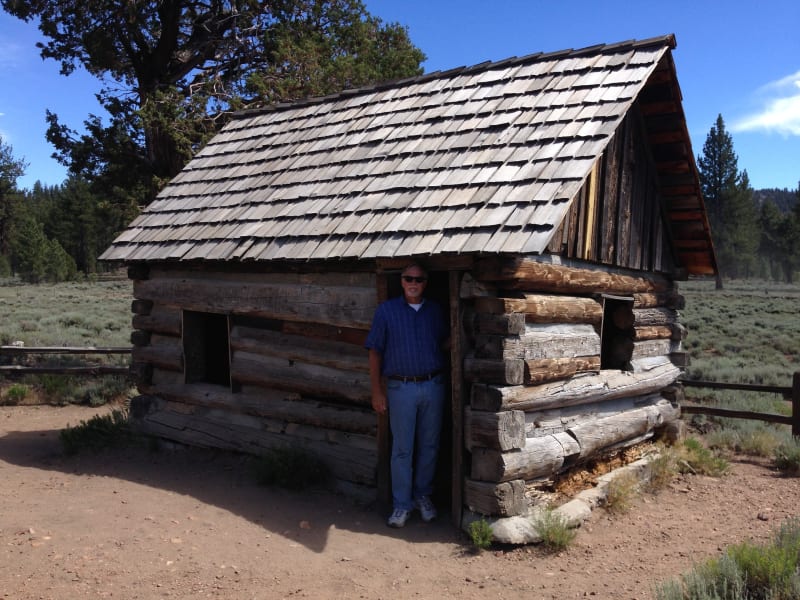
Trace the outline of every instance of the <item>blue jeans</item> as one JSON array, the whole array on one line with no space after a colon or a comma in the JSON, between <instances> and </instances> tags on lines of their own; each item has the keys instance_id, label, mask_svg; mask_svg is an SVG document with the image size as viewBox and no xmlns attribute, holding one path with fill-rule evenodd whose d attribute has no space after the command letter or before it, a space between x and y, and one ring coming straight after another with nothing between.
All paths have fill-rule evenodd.
<instances>
[{"instance_id":1,"label":"blue jeans","mask_svg":"<svg viewBox=\"0 0 800 600\"><path fill-rule=\"evenodd\" d=\"M432 494L440 439L445 392L444 378L441 374L431 380L422 382L403 382L389 379L387 383L387 396L390 426L393 438L392 444L391 467L393 507L397 509L412 510L415 499Z\"/></svg>"}]
</instances>

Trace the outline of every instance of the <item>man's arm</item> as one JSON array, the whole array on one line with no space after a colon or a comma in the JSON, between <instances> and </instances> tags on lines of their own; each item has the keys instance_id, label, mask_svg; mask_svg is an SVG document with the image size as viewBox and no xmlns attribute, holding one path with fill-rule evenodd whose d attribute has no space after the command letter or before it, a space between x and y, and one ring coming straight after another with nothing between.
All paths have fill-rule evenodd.
<instances>
[{"instance_id":1,"label":"man's arm","mask_svg":"<svg viewBox=\"0 0 800 600\"><path fill-rule=\"evenodd\" d=\"M375 349L369 348L369 359L371 390L372 406L377 413L382 414L386 412L387 408L387 402L382 379L381 374L382 356Z\"/></svg>"}]
</instances>

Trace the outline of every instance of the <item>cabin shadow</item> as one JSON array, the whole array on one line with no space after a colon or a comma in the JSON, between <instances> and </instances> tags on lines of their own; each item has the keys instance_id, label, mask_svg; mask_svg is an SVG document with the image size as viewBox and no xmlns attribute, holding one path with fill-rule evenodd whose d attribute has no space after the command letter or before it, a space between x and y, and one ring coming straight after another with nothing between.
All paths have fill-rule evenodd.
<instances>
[{"instance_id":1,"label":"cabin shadow","mask_svg":"<svg viewBox=\"0 0 800 600\"><path fill-rule=\"evenodd\" d=\"M86 451L73 455L64 455L59 438L59 429L26 431L10 431L0 438L0 461L17 467L63 473L79 479L85 477L106 477L111 485L116 481L125 481L194 498L199 502L222 509L243 518L273 535L280 535L317 553L323 553L328 546L330 533L333 529L398 537L411 542L448 541L459 544L459 535L449 524L448 515L442 515L436 523L424 524L418 519L413 520L402 530L389 529L374 504L361 504L346 496L324 489L293 491L258 484L253 471L254 457L225 450L205 449L164 443L157 449L148 448L146 441L96 452ZM152 512L157 513L159 509L154 500Z\"/></svg>"}]
</instances>

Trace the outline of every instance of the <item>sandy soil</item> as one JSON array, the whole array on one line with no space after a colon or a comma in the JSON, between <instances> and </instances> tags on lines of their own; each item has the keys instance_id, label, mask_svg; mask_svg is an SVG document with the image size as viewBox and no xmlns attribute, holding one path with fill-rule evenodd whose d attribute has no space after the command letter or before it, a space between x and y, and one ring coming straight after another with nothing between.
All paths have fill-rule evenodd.
<instances>
[{"instance_id":1,"label":"sandy soil","mask_svg":"<svg viewBox=\"0 0 800 600\"><path fill-rule=\"evenodd\" d=\"M784 519L797 514L800 479L779 477L766 462L734 461L732 475L719 479L696 476L681 477L656 496L643 496L629 513L617 517L596 509L568 551L549 556L536 547L497 548L481 553L472 552L468 538L451 527L448 515L427 526L416 517L404 530L390 530L375 508L359 506L345 498L320 492L300 494L256 486L243 458L210 451L124 449L100 455L63 456L57 431L93 416L95 408L0 407L0 597L16 599L295 598L496 598L555 599L577 598L652 599L654 584L677 576L731 544L745 540L766 541Z\"/></svg>"}]
</instances>

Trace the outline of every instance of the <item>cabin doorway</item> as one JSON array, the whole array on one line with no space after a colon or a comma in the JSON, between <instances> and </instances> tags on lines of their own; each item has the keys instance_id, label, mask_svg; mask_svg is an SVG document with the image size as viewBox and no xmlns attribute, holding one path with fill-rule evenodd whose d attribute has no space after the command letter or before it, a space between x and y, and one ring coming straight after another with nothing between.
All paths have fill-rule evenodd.
<instances>
[{"instance_id":1,"label":"cabin doorway","mask_svg":"<svg viewBox=\"0 0 800 600\"><path fill-rule=\"evenodd\" d=\"M453 461L454 427L452 404L452 384L450 380L451 366L449 358L453 355L451 350L445 365L446 381L445 401L440 444L433 498L442 519L448 518L453 496ZM428 274L428 282L425 293L425 297L438 303L442 308L448 323L451 323L450 306L450 289L449 272L430 270ZM381 503L391 507L390 469L391 443L391 433L386 423L387 433L384 451L380 452L379 479L387 481L387 486L378 486L385 489L380 489ZM399 271L386 274L386 299L403 295L400 280L401 273Z\"/></svg>"}]
</instances>

